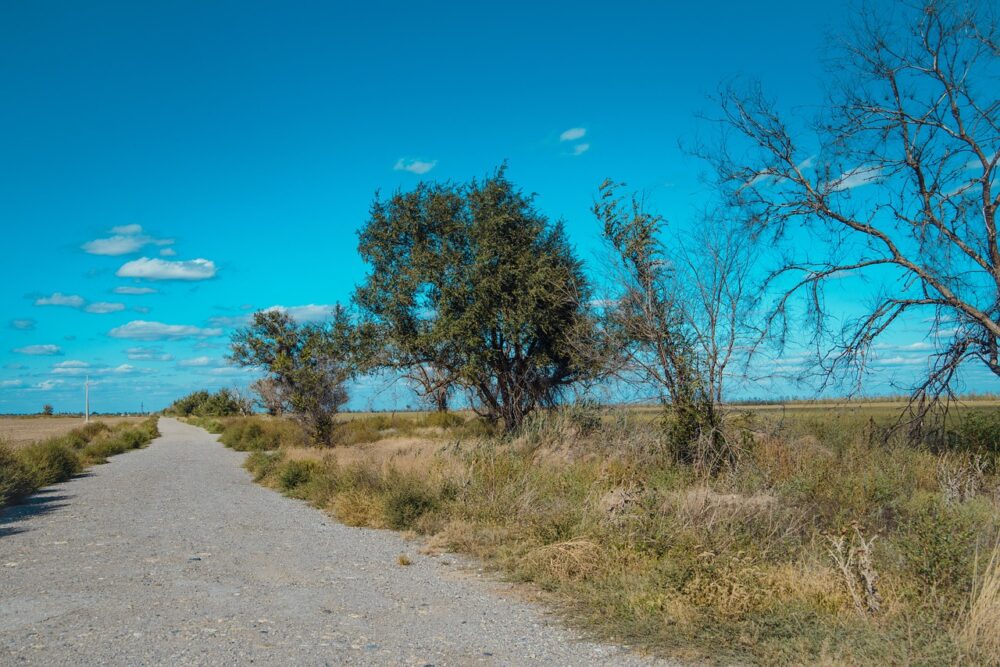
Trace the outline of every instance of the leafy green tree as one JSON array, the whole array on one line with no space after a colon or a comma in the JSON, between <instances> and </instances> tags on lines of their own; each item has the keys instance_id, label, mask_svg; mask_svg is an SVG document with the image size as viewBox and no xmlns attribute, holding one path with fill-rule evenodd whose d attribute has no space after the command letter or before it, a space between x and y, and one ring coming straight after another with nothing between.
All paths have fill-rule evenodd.
<instances>
[{"instance_id":1,"label":"leafy green tree","mask_svg":"<svg viewBox=\"0 0 1000 667\"><path fill-rule=\"evenodd\" d=\"M250 324L234 333L231 344L231 358L237 365L257 367L265 370L287 408L318 443L332 444L335 427L335 415L348 398L345 383L353 374L351 355L352 328L346 310L336 307L331 323L298 324L283 310L256 311Z\"/></svg>"},{"instance_id":2,"label":"leafy green tree","mask_svg":"<svg viewBox=\"0 0 1000 667\"><path fill-rule=\"evenodd\" d=\"M54 412L53 406L50 404L44 404L42 410L42 414L46 416L51 416Z\"/></svg>"},{"instance_id":3,"label":"leafy green tree","mask_svg":"<svg viewBox=\"0 0 1000 667\"><path fill-rule=\"evenodd\" d=\"M360 234L359 253L372 267L367 280L355 293L363 318L359 334L369 366L412 375L425 372L434 381L424 389L459 387L471 396L479 413L509 429L517 427L534 408L553 404L567 387L589 376L591 369L575 355L573 341L578 332L594 325L588 305L590 288L560 223L552 224L533 207L532 197L522 193L507 178L503 167L489 178L464 184L421 183L411 192L397 192L386 202L376 196L367 224Z\"/></svg>"}]
</instances>

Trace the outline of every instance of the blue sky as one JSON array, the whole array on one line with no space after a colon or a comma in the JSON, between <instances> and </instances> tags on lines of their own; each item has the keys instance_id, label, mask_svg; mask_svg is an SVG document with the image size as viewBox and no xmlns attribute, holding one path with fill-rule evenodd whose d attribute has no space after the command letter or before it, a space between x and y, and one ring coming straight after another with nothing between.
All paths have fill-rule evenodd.
<instances>
[{"instance_id":1,"label":"blue sky","mask_svg":"<svg viewBox=\"0 0 1000 667\"><path fill-rule=\"evenodd\" d=\"M821 100L824 34L845 24L839 3L766 2L750 3L518 3L140 2L63 2L3 3L0 21L0 219L1 229L0 412L34 411L49 402L59 410L80 410L84 374L94 380L93 405L98 410L157 409L190 389L245 383L247 375L224 364L228 332L254 309L283 306L306 319L347 298L365 271L355 252L356 236L375 191L411 187L421 178L464 180L483 175L506 159L512 179L538 195L537 204L551 218L563 218L583 258L595 260L598 230L588 210L597 187L607 175L648 192L654 206L681 227L706 200L701 164L678 147L713 131L698 113L711 111L710 93L731 77L757 78L790 109ZM410 401L401 389L379 392L369 383L355 391L354 408Z\"/></svg>"}]
</instances>

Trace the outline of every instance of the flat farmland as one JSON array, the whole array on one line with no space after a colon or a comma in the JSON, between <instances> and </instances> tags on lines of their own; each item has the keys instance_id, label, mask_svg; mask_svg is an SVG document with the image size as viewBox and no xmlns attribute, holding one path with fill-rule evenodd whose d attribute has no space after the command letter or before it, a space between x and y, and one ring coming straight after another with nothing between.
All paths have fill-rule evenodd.
<instances>
[{"instance_id":1,"label":"flat farmland","mask_svg":"<svg viewBox=\"0 0 1000 667\"><path fill-rule=\"evenodd\" d=\"M15 447L26 445L44 439L64 434L84 424L83 418L76 416L0 416L0 441ZM100 421L112 426L123 422L136 423L142 421L143 417L139 416L92 416L90 421L95 422Z\"/></svg>"}]
</instances>

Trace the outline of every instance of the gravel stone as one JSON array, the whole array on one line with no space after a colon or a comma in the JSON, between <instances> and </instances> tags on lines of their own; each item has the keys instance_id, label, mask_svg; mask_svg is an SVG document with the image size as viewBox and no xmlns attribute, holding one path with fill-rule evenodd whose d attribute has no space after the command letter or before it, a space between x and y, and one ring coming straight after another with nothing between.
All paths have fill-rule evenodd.
<instances>
[{"instance_id":1,"label":"gravel stone","mask_svg":"<svg viewBox=\"0 0 1000 667\"><path fill-rule=\"evenodd\" d=\"M28 502L0 513L0 664L205 665L235 664L354 665L625 665L665 664L618 647L584 641L535 606L502 594L503 585L475 570L475 563L449 554L448 560L415 554L415 546L392 532L347 527L329 520L322 512L253 483L241 464L246 455L229 450L203 430L164 417L159 423L162 436L145 449L119 456L72 480L43 489ZM412 566L396 565L398 554L411 554Z\"/></svg>"}]
</instances>

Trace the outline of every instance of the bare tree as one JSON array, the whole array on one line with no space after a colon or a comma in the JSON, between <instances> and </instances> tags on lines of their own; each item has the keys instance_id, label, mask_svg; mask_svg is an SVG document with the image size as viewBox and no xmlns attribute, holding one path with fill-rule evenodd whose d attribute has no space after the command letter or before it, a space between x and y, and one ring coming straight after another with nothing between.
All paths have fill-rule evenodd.
<instances>
[{"instance_id":1,"label":"bare tree","mask_svg":"<svg viewBox=\"0 0 1000 667\"><path fill-rule=\"evenodd\" d=\"M683 296L684 317L692 333L698 361L699 375L712 402L720 406L724 403L726 382L734 377L745 378L750 349L755 341L754 311L757 301L752 271L755 265L753 249L746 232L716 210L703 216L693 231L681 240L676 256L678 292ZM739 370L732 370L735 361Z\"/></svg>"},{"instance_id":2,"label":"bare tree","mask_svg":"<svg viewBox=\"0 0 1000 667\"><path fill-rule=\"evenodd\" d=\"M257 397L257 403L266 410L269 415L276 416L280 416L284 414L286 407L286 401L283 397L280 384L271 377L266 377L255 381L251 384L249 388Z\"/></svg>"},{"instance_id":3,"label":"bare tree","mask_svg":"<svg viewBox=\"0 0 1000 667\"><path fill-rule=\"evenodd\" d=\"M673 441L682 459L707 465L712 470L733 458L735 450L726 443L721 427L724 386L732 360L749 347L750 281L752 258L747 241L721 218L707 215L685 242L680 234L673 235L671 246L664 243L665 219L647 211L639 195L625 200L617 196L618 185L605 180L593 210L603 227L603 236L611 248L612 282L616 290L605 306L602 334L611 341L602 348L612 353L612 373L624 381L655 388L658 398L674 416Z\"/></svg>"},{"instance_id":4,"label":"bare tree","mask_svg":"<svg viewBox=\"0 0 1000 667\"><path fill-rule=\"evenodd\" d=\"M1000 148L1000 101L997 96L1000 58L995 5L932 0L921 6L892 5L893 15L886 19L872 11L864 12L830 73L836 82L820 115L807 128L782 115L757 87L722 92L723 122L730 131L718 150L705 155L715 164L733 210L739 211L764 248L773 245L782 250L767 285L780 294L767 319L768 331L785 343L797 309L804 306L824 383L850 377L857 388L869 368L875 342L895 323L922 322L936 347L926 374L912 390L918 403L950 394L957 370L968 361L979 362L1000 376L996 338L1000 335L1000 255L997 244L996 213L1000 200L996 179ZM879 286L861 316L836 323L824 305L825 288L831 280L854 275L866 277Z\"/></svg>"}]
</instances>

